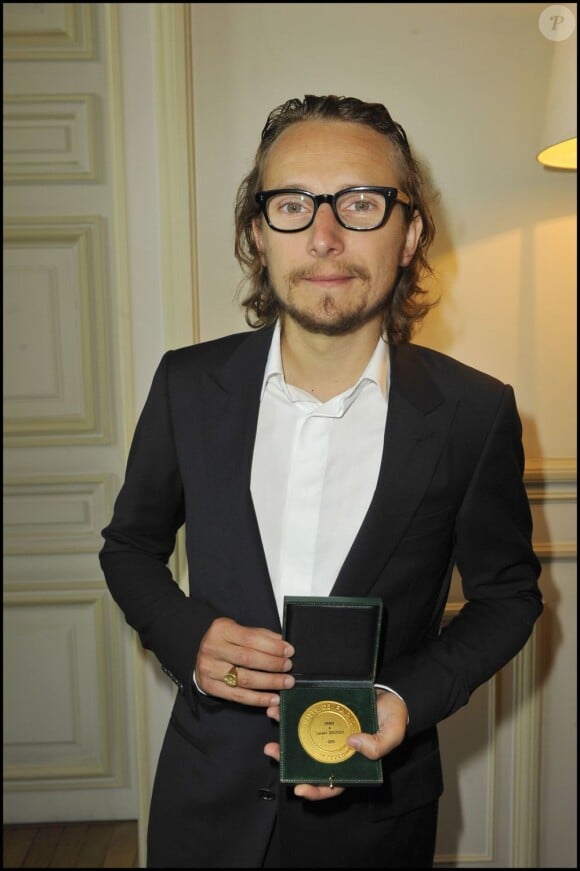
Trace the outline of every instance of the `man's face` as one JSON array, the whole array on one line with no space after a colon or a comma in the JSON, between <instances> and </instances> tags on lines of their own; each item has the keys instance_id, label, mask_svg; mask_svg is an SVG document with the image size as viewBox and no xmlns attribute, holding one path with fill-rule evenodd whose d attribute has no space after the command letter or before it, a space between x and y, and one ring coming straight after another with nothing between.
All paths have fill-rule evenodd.
<instances>
[{"instance_id":1,"label":"man's face","mask_svg":"<svg viewBox=\"0 0 580 871\"><path fill-rule=\"evenodd\" d=\"M306 330L331 335L344 334L371 320L381 323L384 306L395 281L399 267L408 265L415 251L421 230L421 219L417 213L408 226L403 206L395 205L385 225L376 230L358 232L343 228L336 219L329 204L321 204L311 227L296 233L280 233L270 228L261 216L254 222L254 234L263 265L267 266L271 286L283 312ZM333 193L348 187L362 185L401 187L392 146L385 136L362 124L332 120L299 122L286 129L273 144L265 161L262 189L295 188L318 194Z\"/></svg>"}]
</instances>

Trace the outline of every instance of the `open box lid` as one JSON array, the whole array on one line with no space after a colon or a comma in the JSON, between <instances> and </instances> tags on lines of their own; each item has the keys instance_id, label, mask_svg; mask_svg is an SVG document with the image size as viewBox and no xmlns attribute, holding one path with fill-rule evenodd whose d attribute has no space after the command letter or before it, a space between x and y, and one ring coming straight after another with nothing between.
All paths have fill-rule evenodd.
<instances>
[{"instance_id":1,"label":"open box lid","mask_svg":"<svg viewBox=\"0 0 580 871\"><path fill-rule=\"evenodd\" d=\"M373 682L376 670L382 613L382 599L372 597L288 597L284 598L283 637L295 647L292 672L297 682L306 681L350 681Z\"/></svg>"}]
</instances>

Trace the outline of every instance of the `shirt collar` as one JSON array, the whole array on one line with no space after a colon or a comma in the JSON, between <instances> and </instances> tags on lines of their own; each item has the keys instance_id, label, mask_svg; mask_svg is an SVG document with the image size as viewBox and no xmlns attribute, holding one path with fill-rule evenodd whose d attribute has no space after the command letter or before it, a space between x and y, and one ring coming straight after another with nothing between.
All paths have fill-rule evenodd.
<instances>
[{"instance_id":1,"label":"shirt collar","mask_svg":"<svg viewBox=\"0 0 580 871\"><path fill-rule=\"evenodd\" d=\"M261 399L262 399L267 386L268 381L275 378L279 378L284 383L284 376L281 356L280 335L280 321L277 320L275 326L267 359L261 393Z\"/></svg>"},{"instance_id":2,"label":"shirt collar","mask_svg":"<svg viewBox=\"0 0 580 871\"><path fill-rule=\"evenodd\" d=\"M389 377L389 360L388 343L380 336L375 349L364 371L356 383L346 392L348 396L355 391L363 381L375 382L386 402L387 401ZM284 376L281 354L280 340L281 336L280 319L277 319L266 364L260 399L262 399L268 383L272 379L277 379L280 385L287 391L287 386Z\"/></svg>"}]
</instances>

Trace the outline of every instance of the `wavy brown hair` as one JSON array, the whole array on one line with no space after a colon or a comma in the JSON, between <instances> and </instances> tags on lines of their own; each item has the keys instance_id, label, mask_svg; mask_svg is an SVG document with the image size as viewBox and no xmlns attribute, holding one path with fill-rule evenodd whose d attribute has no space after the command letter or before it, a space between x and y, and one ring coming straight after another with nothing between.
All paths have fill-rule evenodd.
<instances>
[{"instance_id":1,"label":"wavy brown hair","mask_svg":"<svg viewBox=\"0 0 580 871\"><path fill-rule=\"evenodd\" d=\"M386 136L393 145L401 177L402 189L411 197L411 208L406 211L409 222L417 211L423 220L423 228L415 254L407 267L401 269L386 305L384 316L384 333L391 343L398 344L410 341L416 327L435 303L426 299L426 292L418 283L433 272L427 260L427 252L436 232L427 200L426 186L422 171L411 151L405 131L392 117L383 104L366 102L350 97L306 95L303 100L294 97L271 111L263 129L252 169L243 180L238 190L235 207L235 255L244 273L242 285L249 284L250 292L242 301L247 323L256 328L272 324L279 315L279 306L271 287L267 268L261 262L251 226L261 212L254 195L261 190L264 164L272 144L285 129L297 122L315 120L339 120L363 124Z\"/></svg>"}]
</instances>

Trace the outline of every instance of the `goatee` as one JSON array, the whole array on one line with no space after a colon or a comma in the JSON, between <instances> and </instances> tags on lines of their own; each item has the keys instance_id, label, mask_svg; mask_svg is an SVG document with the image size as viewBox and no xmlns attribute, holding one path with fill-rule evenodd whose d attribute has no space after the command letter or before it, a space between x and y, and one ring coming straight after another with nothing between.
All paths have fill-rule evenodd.
<instances>
[{"instance_id":1,"label":"goatee","mask_svg":"<svg viewBox=\"0 0 580 871\"><path fill-rule=\"evenodd\" d=\"M388 297L377 301L372 307L368 308L363 304L358 308L347 313L336 311L335 300L330 296L324 297L321 301L320 308L326 312L326 318L297 308L292 305L281 300L274 290L274 294L281 313L285 313L308 332L331 336L345 335L354 331L361 326L375 318L377 314L386 312Z\"/></svg>"},{"instance_id":2,"label":"goatee","mask_svg":"<svg viewBox=\"0 0 580 871\"><path fill-rule=\"evenodd\" d=\"M354 331L386 310L389 294L376 301L371 307L367 307L364 297L355 308L345 312L341 311L332 294L327 294L319 300L318 313L298 308L288 301L282 299L272 286L272 291L280 310L309 332L330 336L344 335ZM357 278L368 288L370 284L370 276L364 268L354 265L333 266L334 272ZM288 290L301 281L314 278L318 272L317 268L303 269L293 270L287 277Z\"/></svg>"}]
</instances>

